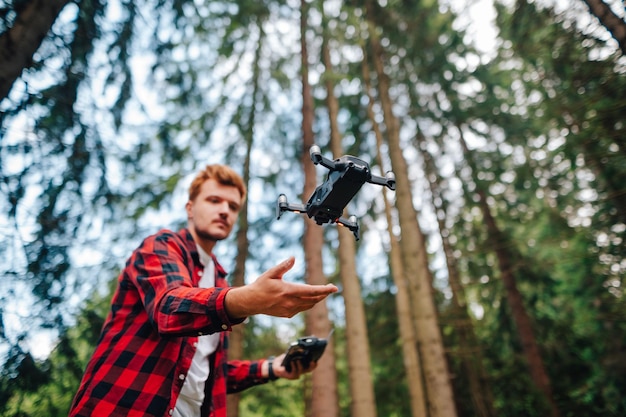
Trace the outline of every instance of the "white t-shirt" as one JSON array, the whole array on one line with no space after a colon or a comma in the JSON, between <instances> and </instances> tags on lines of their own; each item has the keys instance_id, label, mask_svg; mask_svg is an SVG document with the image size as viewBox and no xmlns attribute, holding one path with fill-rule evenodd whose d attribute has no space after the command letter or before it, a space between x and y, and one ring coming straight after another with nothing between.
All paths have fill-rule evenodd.
<instances>
[{"instance_id":1,"label":"white t-shirt","mask_svg":"<svg viewBox=\"0 0 626 417\"><path fill-rule=\"evenodd\" d=\"M173 417L196 417L200 415L200 411L205 397L205 385L211 372L209 360L210 355L215 352L220 340L220 332L209 335L199 336L198 339L195 353L184 383L176 403ZM215 269L212 257L197 245L198 252L200 257L200 261L205 267L198 285L202 288L209 288L215 286Z\"/></svg>"}]
</instances>

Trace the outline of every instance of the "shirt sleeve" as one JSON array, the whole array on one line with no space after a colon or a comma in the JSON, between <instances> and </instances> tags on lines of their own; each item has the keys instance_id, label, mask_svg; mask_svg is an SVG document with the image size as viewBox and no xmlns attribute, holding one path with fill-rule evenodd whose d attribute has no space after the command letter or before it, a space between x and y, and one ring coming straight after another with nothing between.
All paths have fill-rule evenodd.
<instances>
[{"instance_id":1,"label":"shirt sleeve","mask_svg":"<svg viewBox=\"0 0 626 417\"><path fill-rule=\"evenodd\" d=\"M198 272L197 268L190 269L191 254L173 232L163 232L146 239L129 260L124 279L136 288L151 322L162 336L197 336L231 329L233 324L229 319L224 306L224 300L229 288L199 288L194 285L192 274Z\"/></svg>"},{"instance_id":2,"label":"shirt sleeve","mask_svg":"<svg viewBox=\"0 0 626 417\"><path fill-rule=\"evenodd\" d=\"M228 362L227 385L227 391L229 394L241 391L256 385L267 383L268 379L263 377L261 371L264 360L254 361L248 361L232 360Z\"/></svg>"}]
</instances>

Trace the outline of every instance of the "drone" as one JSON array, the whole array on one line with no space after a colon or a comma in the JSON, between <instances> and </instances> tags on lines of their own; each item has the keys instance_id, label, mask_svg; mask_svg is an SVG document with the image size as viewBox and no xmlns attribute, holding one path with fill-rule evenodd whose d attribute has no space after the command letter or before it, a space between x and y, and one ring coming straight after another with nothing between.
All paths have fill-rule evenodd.
<instances>
[{"instance_id":1,"label":"drone","mask_svg":"<svg viewBox=\"0 0 626 417\"><path fill-rule=\"evenodd\" d=\"M331 161L322 155L319 146L313 145L310 149L310 155L312 162L316 165L320 164L330 170L324 182L316 188L306 204L293 204L288 202L284 193L278 196L276 211L278 220L286 210L305 214L310 218L314 219L319 226L328 223L334 223L346 227L353 232L355 239L359 240L359 227L356 216L352 215L347 218L342 217L343 211L346 206L366 182L387 187L391 190L395 190L396 181L393 172L387 172L385 177L377 176L372 174L368 163L354 156L346 155Z\"/></svg>"}]
</instances>

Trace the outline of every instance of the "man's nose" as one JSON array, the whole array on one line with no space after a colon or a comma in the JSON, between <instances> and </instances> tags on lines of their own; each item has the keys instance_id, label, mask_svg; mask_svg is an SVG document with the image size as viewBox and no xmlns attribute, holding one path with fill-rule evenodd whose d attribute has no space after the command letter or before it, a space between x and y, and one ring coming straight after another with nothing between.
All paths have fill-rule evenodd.
<instances>
[{"instance_id":1,"label":"man's nose","mask_svg":"<svg viewBox=\"0 0 626 417\"><path fill-rule=\"evenodd\" d=\"M226 202L221 202L219 205L219 213L223 215L228 215L229 211L230 213L230 208L229 203L225 201Z\"/></svg>"}]
</instances>

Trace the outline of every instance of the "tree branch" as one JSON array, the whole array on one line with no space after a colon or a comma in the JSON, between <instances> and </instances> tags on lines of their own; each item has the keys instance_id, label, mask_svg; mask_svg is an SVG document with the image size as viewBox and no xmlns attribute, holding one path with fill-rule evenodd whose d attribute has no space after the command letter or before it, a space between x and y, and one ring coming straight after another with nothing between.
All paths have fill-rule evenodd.
<instances>
[{"instance_id":1,"label":"tree branch","mask_svg":"<svg viewBox=\"0 0 626 417\"><path fill-rule=\"evenodd\" d=\"M623 55L626 55L626 22L612 11L609 5L608 5L602 0L583 0L586 4L593 15L597 17L601 24L610 32L614 39L616 39L618 43Z\"/></svg>"},{"instance_id":2,"label":"tree branch","mask_svg":"<svg viewBox=\"0 0 626 417\"><path fill-rule=\"evenodd\" d=\"M32 0L19 11L13 26L0 36L0 100L4 99L9 93L15 81L21 74L24 69L32 65L33 56L52 26L61 11L71 0Z\"/></svg>"}]
</instances>

